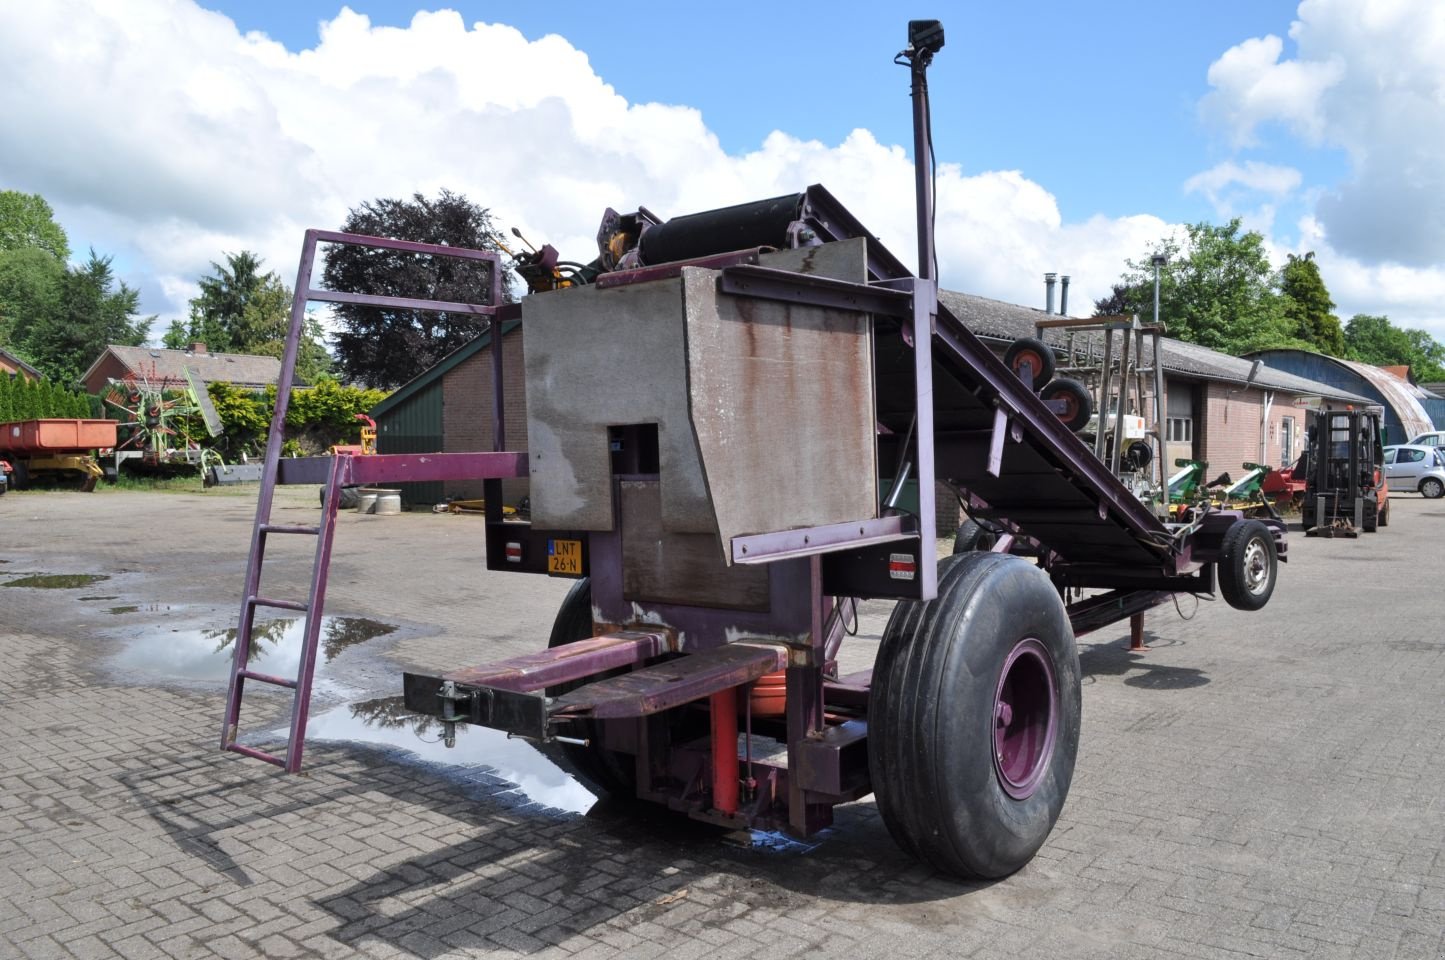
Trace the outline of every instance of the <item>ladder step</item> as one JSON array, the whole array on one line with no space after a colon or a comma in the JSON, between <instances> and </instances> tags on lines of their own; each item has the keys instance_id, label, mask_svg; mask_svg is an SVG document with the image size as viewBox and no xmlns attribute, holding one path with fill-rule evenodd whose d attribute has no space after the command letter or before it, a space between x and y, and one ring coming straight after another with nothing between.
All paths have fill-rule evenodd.
<instances>
[{"instance_id":1,"label":"ladder step","mask_svg":"<svg viewBox=\"0 0 1445 960\"><path fill-rule=\"evenodd\" d=\"M258 596L254 596L248 599L253 606L263 606L304 612L308 610L308 604L304 602L278 599L271 599Z\"/></svg>"},{"instance_id":2,"label":"ladder step","mask_svg":"<svg viewBox=\"0 0 1445 960\"><path fill-rule=\"evenodd\" d=\"M243 669L238 672L238 676L270 684L293 689L297 688L297 681L286 678Z\"/></svg>"},{"instance_id":3,"label":"ladder step","mask_svg":"<svg viewBox=\"0 0 1445 960\"><path fill-rule=\"evenodd\" d=\"M319 535L320 531L319 526L270 524L261 524L261 531L265 533L311 535Z\"/></svg>"},{"instance_id":4,"label":"ladder step","mask_svg":"<svg viewBox=\"0 0 1445 960\"><path fill-rule=\"evenodd\" d=\"M286 760L261 750L238 744L231 743L226 745L225 749L234 752L256 759L264 761L285 768Z\"/></svg>"}]
</instances>

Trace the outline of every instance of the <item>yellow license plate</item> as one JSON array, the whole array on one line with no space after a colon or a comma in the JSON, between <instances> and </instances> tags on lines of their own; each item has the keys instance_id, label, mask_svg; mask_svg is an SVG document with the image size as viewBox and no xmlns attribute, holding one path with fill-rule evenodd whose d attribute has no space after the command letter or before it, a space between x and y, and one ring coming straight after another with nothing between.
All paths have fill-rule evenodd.
<instances>
[{"instance_id":1,"label":"yellow license plate","mask_svg":"<svg viewBox=\"0 0 1445 960\"><path fill-rule=\"evenodd\" d=\"M571 540L553 539L548 541L548 572L552 573L581 575L582 571L582 545L580 540Z\"/></svg>"}]
</instances>

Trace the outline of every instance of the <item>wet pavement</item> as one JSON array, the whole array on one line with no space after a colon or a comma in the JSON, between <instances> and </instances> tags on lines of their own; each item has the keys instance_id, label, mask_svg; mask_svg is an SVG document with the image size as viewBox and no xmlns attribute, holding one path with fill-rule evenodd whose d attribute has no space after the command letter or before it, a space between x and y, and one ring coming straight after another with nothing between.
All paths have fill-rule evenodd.
<instances>
[{"instance_id":1,"label":"wet pavement","mask_svg":"<svg viewBox=\"0 0 1445 960\"><path fill-rule=\"evenodd\" d=\"M896 849L868 800L841 808L835 827L804 844L779 835L728 835L649 808L599 801L530 743L467 728L448 751L431 719L409 716L399 698L401 671L455 668L540 649L567 583L484 570L480 520L452 515L342 516L303 776L295 777L216 749L252 506L245 495L19 493L0 502L0 584L33 575L109 577L98 593L21 586L1 591L0 754L0 958L192 957L694 957L840 955L851 957L1440 957L1445 926L1445 649L1421 623L1437 620L1439 522L1418 497L1396 497L1389 531L1354 541L1294 541L1276 598L1256 616L1211 603L1161 609L1147 620L1148 653L1126 651L1122 629L1083 638L1084 721L1079 763L1064 816L1035 862L999 884L966 885L933 875ZM241 728L248 743L279 744L290 710L285 690L249 691ZM276 549L262 587L272 597L304 594L310 551ZM295 623L271 620L252 667L284 675L295 669ZM842 658L845 670L868 666L888 608L868 604ZM315 515L315 490L283 490L276 521L303 523Z\"/></svg>"},{"instance_id":2,"label":"wet pavement","mask_svg":"<svg viewBox=\"0 0 1445 960\"><path fill-rule=\"evenodd\" d=\"M75 589L91 585L109 579L106 575L95 574L31 574L22 576L17 579L0 582L0 586L36 589Z\"/></svg>"}]
</instances>

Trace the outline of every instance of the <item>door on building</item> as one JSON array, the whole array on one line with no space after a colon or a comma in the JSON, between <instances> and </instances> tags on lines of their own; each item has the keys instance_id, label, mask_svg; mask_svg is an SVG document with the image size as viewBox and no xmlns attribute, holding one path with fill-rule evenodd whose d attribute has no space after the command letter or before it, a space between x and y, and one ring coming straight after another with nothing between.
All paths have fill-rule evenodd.
<instances>
[{"instance_id":1,"label":"door on building","mask_svg":"<svg viewBox=\"0 0 1445 960\"><path fill-rule=\"evenodd\" d=\"M1166 384L1166 413L1167 433L1166 469L1171 470L1177 459L1196 459L1197 438L1195 428L1196 392L1191 384L1176 381Z\"/></svg>"},{"instance_id":2,"label":"door on building","mask_svg":"<svg viewBox=\"0 0 1445 960\"><path fill-rule=\"evenodd\" d=\"M1296 460L1297 427L1295 417L1287 416L1281 419L1281 453L1280 466L1285 467L1291 466Z\"/></svg>"}]
</instances>

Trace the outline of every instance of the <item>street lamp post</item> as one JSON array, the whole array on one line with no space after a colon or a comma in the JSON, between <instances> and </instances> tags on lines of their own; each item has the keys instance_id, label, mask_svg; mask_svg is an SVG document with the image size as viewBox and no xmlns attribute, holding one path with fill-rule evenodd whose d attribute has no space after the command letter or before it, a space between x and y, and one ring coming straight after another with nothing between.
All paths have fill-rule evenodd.
<instances>
[{"instance_id":1,"label":"street lamp post","mask_svg":"<svg viewBox=\"0 0 1445 960\"><path fill-rule=\"evenodd\" d=\"M1153 321L1155 326L1159 326L1160 304L1160 272L1163 265L1167 263L1167 255L1155 253L1151 258L1151 262L1154 268L1154 302Z\"/></svg>"}]
</instances>

